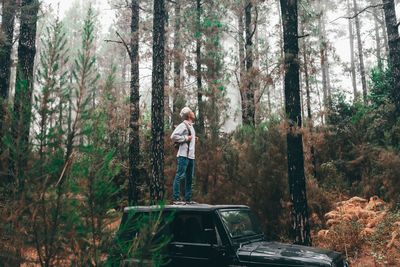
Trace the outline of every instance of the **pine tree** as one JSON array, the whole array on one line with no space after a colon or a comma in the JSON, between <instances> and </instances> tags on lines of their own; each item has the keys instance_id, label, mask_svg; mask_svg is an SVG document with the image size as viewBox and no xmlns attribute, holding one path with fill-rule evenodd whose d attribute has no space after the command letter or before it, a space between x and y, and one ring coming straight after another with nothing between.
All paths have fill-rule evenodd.
<instances>
[{"instance_id":1,"label":"pine tree","mask_svg":"<svg viewBox=\"0 0 400 267\"><path fill-rule=\"evenodd\" d=\"M245 108L242 115L243 123L247 125L255 125L255 110L254 89L253 74L254 70L253 63L254 59L253 50L253 37L256 30L255 25L253 27L255 29L252 29L252 9L253 6L252 1L247 1L245 7L245 52L246 78L245 83L246 85L244 89L246 94L245 101Z\"/></svg>"},{"instance_id":2,"label":"pine tree","mask_svg":"<svg viewBox=\"0 0 400 267\"><path fill-rule=\"evenodd\" d=\"M139 4L137 0L132 0L131 7L131 39L130 48L131 70L130 95L130 129L129 138L130 136L129 145L129 190L128 197L129 203L137 203L139 196L138 184L139 176L140 150L139 124L140 114L139 103L140 99L139 90Z\"/></svg>"},{"instance_id":3,"label":"pine tree","mask_svg":"<svg viewBox=\"0 0 400 267\"><path fill-rule=\"evenodd\" d=\"M284 40L285 64L285 105L287 117L289 124L289 130L287 134L287 150L289 189L291 219L292 233L295 239L295 243L305 245L311 245L311 239L309 221L304 169L304 162L302 134L298 132L298 128L302 126L300 99L299 68L299 60L298 56L299 52L298 39L298 9L296 0L292 1L281 0L282 19Z\"/></svg>"},{"instance_id":4,"label":"pine tree","mask_svg":"<svg viewBox=\"0 0 400 267\"><path fill-rule=\"evenodd\" d=\"M177 0L175 5L174 12L175 10L174 19L174 46L173 50L174 72L174 87L173 100L172 123L173 126L178 124L181 119L179 115L180 110L184 107L185 101L183 93L182 71L183 61L184 57L182 49L182 34L181 29L182 17L181 10L182 2L181 0Z\"/></svg>"},{"instance_id":5,"label":"pine tree","mask_svg":"<svg viewBox=\"0 0 400 267\"><path fill-rule=\"evenodd\" d=\"M29 182L26 197L32 201L28 207L32 220L27 222L27 227L35 246L41 266L51 266L56 259L64 257L63 247L67 246L68 240L62 235L72 232L70 226L63 221L63 216L68 213L71 206L70 199L61 197L70 189L62 183L57 183L58 179L62 176L64 161L62 146L60 145L63 141L63 127L65 122L62 117L62 110L66 103L66 72L61 68L68 62L66 43L66 35L60 22L56 20L52 25L46 28L45 34L41 41L43 48L40 54L40 64L36 75L38 84L42 86L40 93L34 97L33 106L35 127L33 128L32 141L37 147L37 156L33 158L32 166L27 172ZM58 119L54 120L58 115Z\"/></svg>"},{"instance_id":6,"label":"pine tree","mask_svg":"<svg viewBox=\"0 0 400 267\"><path fill-rule=\"evenodd\" d=\"M348 23L349 27L349 32L350 52L350 69L352 81L353 91L353 95L354 101L356 101L358 97L357 87L356 80L356 71L354 55L354 40L353 25L353 21L349 19ZM347 0L347 6L348 14L349 18L351 13L350 0Z\"/></svg>"},{"instance_id":7,"label":"pine tree","mask_svg":"<svg viewBox=\"0 0 400 267\"><path fill-rule=\"evenodd\" d=\"M201 21L202 15L202 11L201 0L196 0L196 14L195 18L196 22L196 29L195 33L196 41L196 70L197 92L198 116L196 128L197 135L200 136L203 134L204 128L204 112L205 112L203 100L203 96L204 92L203 93L202 72L202 62L203 60L201 55L202 39L203 34L202 33Z\"/></svg>"},{"instance_id":8,"label":"pine tree","mask_svg":"<svg viewBox=\"0 0 400 267\"><path fill-rule=\"evenodd\" d=\"M3 147L2 138L4 136L3 131L3 122L5 118L6 109L6 105L8 100L10 86L11 64L11 53L13 40L14 26L15 13L17 8L15 0L3 0L2 13L1 31L4 35L4 39L0 37L0 155L3 151Z\"/></svg>"},{"instance_id":9,"label":"pine tree","mask_svg":"<svg viewBox=\"0 0 400 267\"><path fill-rule=\"evenodd\" d=\"M27 165L29 147L28 143L31 118L32 96L33 88L33 74L34 60L36 52L36 29L39 6L39 1L35 0L22 0L21 5L20 30L18 48L18 61L16 78L16 82L12 123L12 148L10 152L10 165L9 169L10 175L16 182L22 190L24 177L24 171Z\"/></svg>"},{"instance_id":10,"label":"pine tree","mask_svg":"<svg viewBox=\"0 0 400 267\"><path fill-rule=\"evenodd\" d=\"M400 39L398 29L398 25L396 17L394 1L392 0L386 0L383 5L385 17L386 27L388 39L389 53L391 71L393 82L393 88L390 94L391 98L395 105L397 114L398 116L400 113Z\"/></svg>"},{"instance_id":11,"label":"pine tree","mask_svg":"<svg viewBox=\"0 0 400 267\"><path fill-rule=\"evenodd\" d=\"M165 52L165 20L166 12L164 0L154 0L153 33L153 60L152 83L152 98L151 121L151 130L152 170L150 190L150 197L153 204L155 204L163 200L164 196L164 92L165 78L164 74Z\"/></svg>"},{"instance_id":12,"label":"pine tree","mask_svg":"<svg viewBox=\"0 0 400 267\"><path fill-rule=\"evenodd\" d=\"M362 42L361 37L361 28L359 16L357 15L358 11L357 0L353 0L353 7L355 18L356 33L358 50L359 62L361 78L362 83L362 87L363 99L364 103L367 103L367 90L366 75L364 63L364 55Z\"/></svg>"}]
</instances>

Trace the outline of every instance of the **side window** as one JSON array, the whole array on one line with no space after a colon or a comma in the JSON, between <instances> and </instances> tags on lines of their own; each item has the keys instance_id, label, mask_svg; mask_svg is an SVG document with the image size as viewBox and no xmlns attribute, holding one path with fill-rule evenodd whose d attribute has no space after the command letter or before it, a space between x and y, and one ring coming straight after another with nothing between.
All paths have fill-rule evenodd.
<instances>
[{"instance_id":1,"label":"side window","mask_svg":"<svg viewBox=\"0 0 400 267\"><path fill-rule=\"evenodd\" d=\"M212 240L208 240L205 229L216 229L211 215L207 213L202 214L196 213L176 213L172 228L173 237L173 241L179 242L196 243L210 243L210 241L215 244L217 243L217 234Z\"/></svg>"}]
</instances>

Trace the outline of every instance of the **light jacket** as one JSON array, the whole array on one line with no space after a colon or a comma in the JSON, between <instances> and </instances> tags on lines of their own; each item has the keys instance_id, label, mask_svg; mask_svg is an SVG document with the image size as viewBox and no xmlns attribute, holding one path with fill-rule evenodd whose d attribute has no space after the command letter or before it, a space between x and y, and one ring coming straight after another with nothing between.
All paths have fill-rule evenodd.
<instances>
[{"instance_id":1,"label":"light jacket","mask_svg":"<svg viewBox=\"0 0 400 267\"><path fill-rule=\"evenodd\" d=\"M186 157L190 159L195 159L195 137L196 139L195 131L193 126L194 125L189 122L185 120L185 121L179 124L175 129L171 135L170 139L174 142L180 143L178 152L177 153L177 157ZM189 133L185 123L188 125L191 133L192 139L190 143L188 143L188 139ZM189 153L188 150L188 144L189 146Z\"/></svg>"}]
</instances>

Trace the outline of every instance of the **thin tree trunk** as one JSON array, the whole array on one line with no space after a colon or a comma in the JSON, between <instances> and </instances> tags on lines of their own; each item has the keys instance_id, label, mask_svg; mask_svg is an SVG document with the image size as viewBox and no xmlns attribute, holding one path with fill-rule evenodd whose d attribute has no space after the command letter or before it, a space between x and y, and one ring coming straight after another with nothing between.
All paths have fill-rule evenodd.
<instances>
[{"instance_id":1,"label":"thin tree trunk","mask_svg":"<svg viewBox=\"0 0 400 267\"><path fill-rule=\"evenodd\" d=\"M201 0L196 0L196 16L197 26L196 49L196 69L197 89L198 111L197 119L198 118L196 125L196 133L199 137L203 134L204 128L204 110L202 97L203 93L202 84L201 58L201 4Z\"/></svg>"},{"instance_id":2,"label":"thin tree trunk","mask_svg":"<svg viewBox=\"0 0 400 267\"><path fill-rule=\"evenodd\" d=\"M245 10L245 26L246 42L245 46L246 56L245 61L246 59L246 88L245 86L246 94L246 105L247 115L245 112L242 117L244 124L249 125L255 125L255 113L253 79L254 79L253 74L254 70L253 69L253 43L252 39L254 32L251 28L252 20L251 12L252 10L252 5L251 1L248 1Z\"/></svg>"},{"instance_id":3,"label":"thin tree trunk","mask_svg":"<svg viewBox=\"0 0 400 267\"><path fill-rule=\"evenodd\" d=\"M280 36L279 40L280 50L280 58L282 62L281 62L283 67L284 66L283 61L284 63L284 51L283 32L283 27L282 22L283 24L282 16L282 12L280 2L280 0L277 0L278 9L279 9L278 15L279 17L279 21L281 25L279 25L279 32ZM285 105L285 101L283 92L285 91L284 74L284 70L280 70L280 76L282 84L282 90L279 90L280 101L281 107L284 107Z\"/></svg>"},{"instance_id":4,"label":"thin tree trunk","mask_svg":"<svg viewBox=\"0 0 400 267\"><path fill-rule=\"evenodd\" d=\"M393 87L391 95L394 102L396 108L397 114L400 114L400 41L397 22L396 17L394 1L392 0L385 0L384 10L385 16L386 27L388 38L389 53L391 69L392 76L393 82Z\"/></svg>"},{"instance_id":5,"label":"thin tree trunk","mask_svg":"<svg viewBox=\"0 0 400 267\"><path fill-rule=\"evenodd\" d=\"M378 11L377 9L373 9L374 25L375 34L376 46L376 55L379 69L382 70L383 66L382 62L381 49L382 51L381 44L381 37L379 29L378 15Z\"/></svg>"},{"instance_id":6,"label":"thin tree trunk","mask_svg":"<svg viewBox=\"0 0 400 267\"><path fill-rule=\"evenodd\" d=\"M244 117L246 113L247 115L247 107L246 103L247 103L246 91L244 83L245 79L245 67L244 38L244 34L243 13L241 7L238 13L238 42L239 48L238 46L239 52L239 89L241 98L242 118L242 123L244 123Z\"/></svg>"},{"instance_id":7,"label":"thin tree trunk","mask_svg":"<svg viewBox=\"0 0 400 267\"><path fill-rule=\"evenodd\" d=\"M259 74L258 76L260 69L260 60L259 43L258 28L254 28L255 33L254 36L255 40L254 51L255 58L254 65L254 72L252 76L254 77L253 94L254 112L254 125L257 125L260 121L260 108L259 101L261 101L262 95L260 94L264 93L260 91L260 83ZM253 23L258 26L258 24L257 20Z\"/></svg>"},{"instance_id":8,"label":"thin tree trunk","mask_svg":"<svg viewBox=\"0 0 400 267\"><path fill-rule=\"evenodd\" d=\"M1 31L4 35L4 40L0 40L0 154L2 153L4 148L1 140L4 135L3 132L3 124L5 117L7 100L9 95L10 81L11 67L12 63L11 56L13 39L14 27L14 21L16 10L16 4L15 0L2 0L2 14Z\"/></svg>"},{"instance_id":9,"label":"thin tree trunk","mask_svg":"<svg viewBox=\"0 0 400 267\"><path fill-rule=\"evenodd\" d=\"M286 112L289 122L290 128L287 134L287 151L288 165L289 193L291 205L291 230L297 244L307 245L311 245L311 239L309 222L304 170L304 160L302 134L295 129L301 126L302 122L301 118L300 95L299 72L299 60L298 56L299 52L298 41L298 25L297 0L290 1L280 0L283 22L282 20L284 37L285 65L285 106Z\"/></svg>"},{"instance_id":10,"label":"thin tree trunk","mask_svg":"<svg viewBox=\"0 0 400 267\"><path fill-rule=\"evenodd\" d=\"M165 0L154 0L153 33L153 59L152 82L152 105L151 128L151 139L152 161L152 178L150 188L150 195L152 203L155 204L164 199L164 88L165 82L164 78L165 48L165 16L166 18Z\"/></svg>"},{"instance_id":11,"label":"thin tree trunk","mask_svg":"<svg viewBox=\"0 0 400 267\"><path fill-rule=\"evenodd\" d=\"M380 20L381 24L381 28L383 29L383 39L385 50L385 56L388 57L389 57L389 50L388 37L387 28L385 20L385 12L383 8L381 11L381 16L379 17L383 18Z\"/></svg>"},{"instance_id":12,"label":"thin tree trunk","mask_svg":"<svg viewBox=\"0 0 400 267\"><path fill-rule=\"evenodd\" d=\"M356 80L355 57L354 59L354 40L353 25L353 21L350 19L348 21L349 28L349 32L350 52L350 70L352 81L353 93L354 101L356 101L358 97L357 87ZM350 0L347 0L347 4L348 14L349 18L351 15L351 13Z\"/></svg>"},{"instance_id":13,"label":"thin tree trunk","mask_svg":"<svg viewBox=\"0 0 400 267\"><path fill-rule=\"evenodd\" d=\"M329 89L327 68L327 43L325 39L324 32L323 27L324 29L324 25L323 18L324 17L323 10L323 6L320 0L319 2L320 12L320 16L318 22L319 31L320 53L321 66L322 76L323 99L324 109L325 113L330 103L329 98L329 92L328 94Z\"/></svg>"},{"instance_id":14,"label":"thin tree trunk","mask_svg":"<svg viewBox=\"0 0 400 267\"><path fill-rule=\"evenodd\" d=\"M183 108L184 102L183 93L182 95L181 76L182 57L181 36L180 30L181 24L181 0L177 0L175 6L175 11L174 48L173 54L174 60L174 83L173 104L172 125L177 125L180 120L179 111Z\"/></svg>"},{"instance_id":15,"label":"thin tree trunk","mask_svg":"<svg viewBox=\"0 0 400 267\"><path fill-rule=\"evenodd\" d=\"M164 96L165 118L169 125L169 123L171 119L171 112L169 104L170 94L171 90L170 86L170 82L171 62L171 55L169 35L169 21L168 12L166 13L165 24L165 30L166 28L165 37L165 71L164 76L165 74ZM165 3L167 11L170 7L168 2Z\"/></svg>"},{"instance_id":16,"label":"thin tree trunk","mask_svg":"<svg viewBox=\"0 0 400 267\"><path fill-rule=\"evenodd\" d=\"M367 103L367 92L366 75L364 63L363 49L362 45L361 34L361 28L360 23L359 16L356 16L355 19L356 32L358 48L358 52L360 67L360 72L361 76L362 86L363 99L364 103ZM358 11L357 2L357 0L353 0L353 4L354 14L356 15Z\"/></svg>"},{"instance_id":17,"label":"thin tree trunk","mask_svg":"<svg viewBox=\"0 0 400 267\"><path fill-rule=\"evenodd\" d=\"M138 189L140 177L139 169L140 157L140 139L139 130L140 108L139 103L140 99L139 88L139 19L139 7L138 0L132 0L131 7L131 37L130 50L131 70L130 93L130 113L129 156L129 190L128 199L130 204L137 204L139 197L139 191Z\"/></svg>"},{"instance_id":18,"label":"thin tree trunk","mask_svg":"<svg viewBox=\"0 0 400 267\"><path fill-rule=\"evenodd\" d=\"M313 129L312 120L311 104L310 87L310 81L308 67L308 59L309 53L307 49L307 44L306 40L303 40L303 58L305 83L306 91L306 98L307 114L308 122L307 124L309 128L310 132L310 138L311 148L310 146L311 161L313 168L313 177L316 178L316 164L315 151L312 138ZM303 36L305 35L304 28L305 27L301 27L301 35ZM304 118L304 114L302 117Z\"/></svg>"},{"instance_id":19,"label":"thin tree trunk","mask_svg":"<svg viewBox=\"0 0 400 267\"><path fill-rule=\"evenodd\" d=\"M29 149L29 135L31 115L33 84L33 76L34 60L36 53L36 36L37 16L39 8L39 2L36 0L22 0L21 5L20 30L18 49L18 63L16 77L16 84L14 100L14 122L12 126L12 134L14 141L14 146L16 153L11 153L10 171L14 177L18 177L19 180L24 179L23 171L26 167L27 163L27 157ZM18 184L23 188L23 183Z\"/></svg>"},{"instance_id":20,"label":"thin tree trunk","mask_svg":"<svg viewBox=\"0 0 400 267\"><path fill-rule=\"evenodd\" d=\"M325 47L324 50L325 55L324 56L325 60L324 61L324 66L326 75L327 93L327 97L329 106L331 105L332 97L332 89L330 81L330 67L328 55L329 45L327 38L326 27L325 16L323 13L322 20L322 31L324 42Z\"/></svg>"}]
</instances>

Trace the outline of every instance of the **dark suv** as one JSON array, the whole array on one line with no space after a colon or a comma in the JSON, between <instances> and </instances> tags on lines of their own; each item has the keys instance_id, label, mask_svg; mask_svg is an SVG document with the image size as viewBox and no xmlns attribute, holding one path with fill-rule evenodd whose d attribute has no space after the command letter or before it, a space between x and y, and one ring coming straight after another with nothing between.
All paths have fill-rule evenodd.
<instances>
[{"instance_id":1,"label":"dark suv","mask_svg":"<svg viewBox=\"0 0 400 267\"><path fill-rule=\"evenodd\" d=\"M168 266L201 267L216 267L229 266L233 267L256 266L318 266L345 267L350 265L340 253L318 248L272 242L265 241L262 229L250 210L247 206L233 205L215 205L198 204L194 205L168 205L163 208L163 215L168 216L173 212L173 219L163 227L161 234L173 236L167 247L166 252L170 261ZM125 207L121 225L126 224L129 216L134 210L136 215L160 209L156 207L138 206L140 207ZM134 266L135 259L122 259L126 266Z\"/></svg>"}]
</instances>

